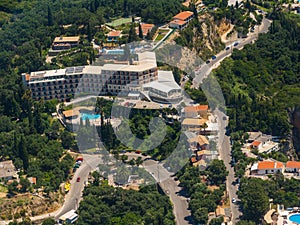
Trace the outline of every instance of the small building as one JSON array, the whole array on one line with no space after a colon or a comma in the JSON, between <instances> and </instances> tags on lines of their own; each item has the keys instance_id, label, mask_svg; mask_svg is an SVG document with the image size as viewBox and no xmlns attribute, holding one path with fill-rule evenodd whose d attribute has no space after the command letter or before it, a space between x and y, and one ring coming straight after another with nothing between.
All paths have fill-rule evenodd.
<instances>
[{"instance_id":1,"label":"small building","mask_svg":"<svg viewBox=\"0 0 300 225\"><path fill-rule=\"evenodd\" d=\"M217 151L207 150L200 150L202 151L198 151L197 150L196 155L197 160L205 160L203 161L208 162L214 159L217 159L219 154L218 153Z\"/></svg>"},{"instance_id":2,"label":"small building","mask_svg":"<svg viewBox=\"0 0 300 225\"><path fill-rule=\"evenodd\" d=\"M120 37L121 37L121 35L122 31L118 31L118 30L116 31L110 31L107 35L107 41L110 42L118 42Z\"/></svg>"},{"instance_id":3,"label":"small building","mask_svg":"<svg viewBox=\"0 0 300 225\"><path fill-rule=\"evenodd\" d=\"M300 174L300 162L296 161L288 161L286 164L285 171L288 172L296 173Z\"/></svg>"},{"instance_id":4,"label":"small building","mask_svg":"<svg viewBox=\"0 0 300 225\"><path fill-rule=\"evenodd\" d=\"M28 177L27 180L31 183L29 184L36 185L37 181L36 177Z\"/></svg>"},{"instance_id":5,"label":"small building","mask_svg":"<svg viewBox=\"0 0 300 225\"><path fill-rule=\"evenodd\" d=\"M0 162L0 180L10 180L17 176L17 172L15 167L12 161L13 160L10 160L6 161Z\"/></svg>"},{"instance_id":6,"label":"small building","mask_svg":"<svg viewBox=\"0 0 300 225\"><path fill-rule=\"evenodd\" d=\"M198 136L188 139L189 145L190 143L190 147L193 151L194 149L197 150L204 150L208 149L209 142L207 138L205 136L201 135L196 135Z\"/></svg>"},{"instance_id":7,"label":"small building","mask_svg":"<svg viewBox=\"0 0 300 225\"><path fill-rule=\"evenodd\" d=\"M78 117L80 114L79 110L75 109L71 109L69 110L63 111L63 113L62 113L64 117L64 119L69 120L75 119L78 118Z\"/></svg>"},{"instance_id":8,"label":"small building","mask_svg":"<svg viewBox=\"0 0 300 225\"><path fill-rule=\"evenodd\" d=\"M185 131L186 130L194 132L201 132L199 131L203 128L204 124L208 121L206 119L200 118L185 118L182 123L182 127Z\"/></svg>"},{"instance_id":9,"label":"small building","mask_svg":"<svg viewBox=\"0 0 300 225\"><path fill-rule=\"evenodd\" d=\"M202 117L200 118L208 119L208 109L209 109L208 105L199 105L201 104L193 106L188 106L183 109L183 116L187 118L197 118Z\"/></svg>"},{"instance_id":10,"label":"small building","mask_svg":"<svg viewBox=\"0 0 300 225\"><path fill-rule=\"evenodd\" d=\"M73 209L69 211L60 217L59 218L59 223L62 224L71 224L75 223L78 219L78 214L74 212L76 211Z\"/></svg>"},{"instance_id":11,"label":"small building","mask_svg":"<svg viewBox=\"0 0 300 225\"><path fill-rule=\"evenodd\" d=\"M188 24L193 17L194 15L194 13L190 11L183 11L173 17L173 20L169 23L169 27L171 28L180 29L178 30L183 30Z\"/></svg>"},{"instance_id":12,"label":"small building","mask_svg":"<svg viewBox=\"0 0 300 225\"><path fill-rule=\"evenodd\" d=\"M251 173L254 174L261 175L274 174L279 172L282 173L284 169L284 164L280 162L276 161L260 161L260 162L253 164L253 166L251 168Z\"/></svg>"},{"instance_id":13,"label":"small building","mask_svg":"<svg viewBox=\"0 0 300 225\"><path fill-rule=\"evenodd\" d=\"M154 24L140 23L142 29L143 37L144 37L149 33L150 33L155 26ZM139 35L139 27L136 27L136 34Z\"/></svg>"},{"instance_id":14,"label":"small building","mask_svg":"<svg viewBox=\"0 0 300 225\"><path fill-rule=\"evenodd\" d=\"M52 45L51 49L49 50L49 54L50 56L54 56L61 52L62 51L68 50L72 48L76 47L79 45L80 37L78 36L71 36L67 37L59 36L61 37L56 37L53 42Z\"/></svg>"},{"instance_id":15,"label":"small building","mask_svg":"<svg viewBox=\"0 0 300 225\"><path fill-rule=\"evenodd\" d=\"M12 161L13 160L6 160L8 161L4 161L0 162L0 179L10 180L14 177L16 176L16 172L17 172L15 167Z\"/></svg>"}]
</instances>

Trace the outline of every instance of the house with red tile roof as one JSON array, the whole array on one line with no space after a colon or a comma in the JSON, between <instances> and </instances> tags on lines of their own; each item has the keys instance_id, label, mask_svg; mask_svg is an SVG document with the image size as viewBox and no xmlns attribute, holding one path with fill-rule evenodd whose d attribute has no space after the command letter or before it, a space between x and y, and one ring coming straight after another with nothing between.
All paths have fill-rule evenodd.
<instances>
[{"instance_id":1,"label":"house with red tile roof","mask_svg":"<svg viewBox=\"0 0 300 225\"><path fill-rule=\"evenodd\" d=\"M251 168L251 173L254 174L261 175L274 174L279 172L282 173L284 169L284 164L281 162L275 161L271 161L265 160L267 161L260 161L257 163L253 164L253 165Z\"/></svg>"},{"instance_id":2,"label":"house with red tile roof","mask_svg":"<svg viewBox=\"0 0 300 225\"><path fill-rule=\"evenodd\" d=\"M177 29L182 30L187 26L190 21L194 17L194 13L190 11L183 11L174 16L172 21L169 23L169 27Z\"/></svg>"},{"instance_id":3,"label":"house with red tile roof","mask_svg":"<svg viewBox=\"0 0 300 225\"><path fill-rule=\"evenodd\" d=\"M142 30L144 38L148 33L150 33L155 26L154 24L140 23ZM139 27L134 28L136 29L136 34L139 35Z\"/></svg>"},{"instance_id":4,"label":"house with red tile roof","mask_svg":"<svg viewBox=\"0 0 300 225\"><path fill-rule=\"evenodd\" d=\"M188 106L183 109L184 117L191 118L198 118L200 117L206 119L208 118L208 112L209 108L208 105L199 105L201 104L193 106Z\"/></svg>"},{"instance_id":5,"label":"house with red tile roof","mask_svg":"<svg viewBox=\"0 0 300 225\"><path fill-rule=\"evenodd\" d=\"M287 172L298 173L299 175L300 171L300 162L296 161L289 161L286 163L285 170Z\"/></svg>"},{"instance_id":6,"label":"house with red tile roof","mask_svg":"<svg viewBox=\"0 0 300 225\"><path fill-rule=\"evenodd\" d=\"M118 31L118 30L116 31L110 31L107 35L107 41L110 42L117 42L121 36L122 31Z\"/></svg>"}]
</instances>

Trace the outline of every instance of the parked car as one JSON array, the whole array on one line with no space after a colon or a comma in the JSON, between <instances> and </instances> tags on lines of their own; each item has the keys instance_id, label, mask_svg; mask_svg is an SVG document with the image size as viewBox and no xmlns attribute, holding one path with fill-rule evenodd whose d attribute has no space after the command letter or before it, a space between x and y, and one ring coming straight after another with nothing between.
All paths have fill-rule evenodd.
<instances>
[{"instance_id":1,"label":"parked car","mask_svg":"<svg viewBox=\"0 0 300 225\"><path fill-rule=\"evenodd\" d=\"M234 198L232 198L232 203L236 203L238 201Z\"/></svg>"},{"instance_id":2,"label":"parked car","mask_svg":"<svg viewBox=\"0 0 300 225\"><path fill-rule=\"evenodd\" d=\"M80 182L80 176L79 178L78 176L76 181L79 182Z\"/></svg>"},{"instance_id":3,"label":"parked car","mask_svg":"<svg viewBox=\"0 0 300 225\"><path fill-rule=\"evenodd\" d=\"M231 49L230 48L230 46L228 46L224 49L227 50Z\"/></svg>"},{"instance_id":4,"label":"parked car","mask_svg":"<svg viewBox=\"0 0 300 225\"><path fill-rule=\"evenodd\" d=\"M240 42L234 42L233 46L237 46L239 43Z\"/></svg>"},{"instance_id":5,"label":"parked car","mask_svg":"<svg viewBox=\"0 0 300 225\"><path fill-rule=\"evenodd\" d=\"M208 60L207 59L206 64L209 64L210 62L210 60Z\"/></svg>"},{"instance_id":6,"label":"parked car","mask_svg":"<svg viewBox=\"0 0 300 225\"><path fill-rule=\"evenodd\" d=\"M217 58L214 54L212 57L212 60L215 60Z\"/></svg>"}]
</instances>

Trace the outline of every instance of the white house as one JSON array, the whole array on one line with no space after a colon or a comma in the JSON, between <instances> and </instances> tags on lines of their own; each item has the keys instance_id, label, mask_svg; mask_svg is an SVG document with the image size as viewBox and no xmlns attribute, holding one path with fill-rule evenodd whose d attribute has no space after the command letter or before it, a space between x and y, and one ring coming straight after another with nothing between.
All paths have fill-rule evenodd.
<instances>
[{"instance_id":1,"label":"white house","mask_svg":"<svg viewBox=\"0 0 300 225\"><path fill-rule=\"evenodd\" d=\"M288 161L286 164L285 171L287 172L298 173L299 175L300 171L300 162L294 161Z\"/></svg>"},{"instance_id":2,"label":"white house","mask_svg":"<svg viewBox=\"0 0 300 225\"><path fill-rule=\"evenodd\" d=\"M284 164L280 162L274 161L260 161L260 162L253 164L253 166L251 168L251 173L254 174L261 175L274 174L278 172L282 173L284 169Z\"/></svg>"}]
</instances>

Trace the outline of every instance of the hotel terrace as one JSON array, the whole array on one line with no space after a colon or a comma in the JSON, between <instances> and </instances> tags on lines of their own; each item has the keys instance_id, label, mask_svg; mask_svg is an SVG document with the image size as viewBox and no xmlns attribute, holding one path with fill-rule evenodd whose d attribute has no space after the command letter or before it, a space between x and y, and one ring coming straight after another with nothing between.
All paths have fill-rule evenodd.
<instances>
[{"instance_id":1,"label":"hotel terrace","mask_svg":"<svg viewBox=\"0 0 300 225\"><path fill-rule=\"evenodd\" d=\"M172 103L173 98L179 100L178 95L181 94L181 90L179 86L174 80L172 72L166 71L158 71L156 61L156 57L154 52L137 53L137 60L130 64L106 64L102 66L85 66L71 67L64 69L41 71L22 74L22 79L24 83L32 92L32 98L37 100L42 99L48 100L53 99L57 99L60 101L64 101L75 95L116 95L120 93L122 96L126 96L130 93L142 93L145 86L150 95L154 95L158 99L169 99ZM170 87L164 92L160 87L164 85ZM173 79L167 78L168 82L165 81L164 76L170 76L170 73ZM155 90L158 81L161 85L158 85L158 90ZM169 90L174 89L175 91ZM153 85L148 86L153 83Z\"/></svg>"}]
</instances>

